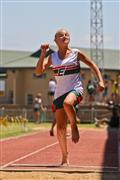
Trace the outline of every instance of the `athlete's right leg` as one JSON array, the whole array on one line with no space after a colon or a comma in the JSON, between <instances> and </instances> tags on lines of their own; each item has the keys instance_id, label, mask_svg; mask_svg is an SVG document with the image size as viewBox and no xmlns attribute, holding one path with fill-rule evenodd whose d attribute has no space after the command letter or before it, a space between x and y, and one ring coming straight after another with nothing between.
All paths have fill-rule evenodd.
<instances>
[{"instance_id":1,"label":"athlete's right leg","mask_svg":"<svg viewBox=\"0 0 120 180\"><path fill-rule=\"evenodd\" d=\"M57 129L57 135L60 146L62 153L62 160L61 165L66 164L70 164L68 163L68 159L67 144L66 132L67 124L67 116L63 108L59 108L61 109L57 109L55 113L56 117Z\"/></svg>"}]
</instances>

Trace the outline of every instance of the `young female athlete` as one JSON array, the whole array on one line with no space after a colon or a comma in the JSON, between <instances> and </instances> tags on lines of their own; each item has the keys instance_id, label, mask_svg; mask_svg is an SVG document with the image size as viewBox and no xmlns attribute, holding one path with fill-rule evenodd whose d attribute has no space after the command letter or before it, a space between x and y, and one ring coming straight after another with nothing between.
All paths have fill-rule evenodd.
<instances>
[{"instance_id":1,"label":"young female athlete","mask_svg":"<svg viewBox=\"0 0 120 180\"><path fill-rule=\"evenodd\" d=\"M68 160L67 143L66 134L67 118L69 119L71 128L72 137L72 141L76 144L79 140L79 131L76 122L76 116L75 105L81 101L83 94L83 89L82 80L80 74L80 61L81 61L90 67L94 72L98 80L98 87L101 92L104 88L104 85L102 77L100 72L98 68L84 53L77 49L73 49L69 46L70 40L70 36L69 32L65 29L61 29L56 32L54 40L58 47L58 51L51 54L47 60L45 62L45 56L48 49L49 48L49 44L42 44L41 47L41 54L38 61L35 71L35 74L38 75L42 74L50 65L53 65L53 68L54 74L57 84L54 97L54 102L53 102L56 110L55 113L56 120L57 126L57 135L60 146L62 153L62 160L61 165L67 164L68 166Z\"/></svg>"}]
</instances>

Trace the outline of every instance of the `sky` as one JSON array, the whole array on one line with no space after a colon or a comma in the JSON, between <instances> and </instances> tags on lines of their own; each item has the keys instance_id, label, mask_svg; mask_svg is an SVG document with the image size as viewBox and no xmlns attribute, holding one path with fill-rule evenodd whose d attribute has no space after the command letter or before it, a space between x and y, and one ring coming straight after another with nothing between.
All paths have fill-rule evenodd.
<instances>
[{"instance_id":1,"label":"sky","mask_svg":"<svg viewBox=\"0 0 120 180\"><path fill-rule=\"evenodd\" d=\"M65 28L70 32L71 38L71 46L76 47L86 48L90 48L90 0L60 0L62 1L55 0L51 1L47 0L42 1L38 0L0 0L0 49L9 50L35 51L39 48L42 43L48 43L51 45L55 45L54 40L54 35L57 30L61 28ZM104 49L120 49L120 31L119 33L120 26L120 0L102 0L103 8L103 25Z\"/></svg>"}]
</instances>

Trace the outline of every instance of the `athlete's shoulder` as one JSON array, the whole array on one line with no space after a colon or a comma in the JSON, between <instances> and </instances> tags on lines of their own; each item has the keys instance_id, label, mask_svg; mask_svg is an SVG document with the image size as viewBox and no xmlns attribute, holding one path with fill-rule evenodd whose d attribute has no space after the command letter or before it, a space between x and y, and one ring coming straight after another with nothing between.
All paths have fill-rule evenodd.
<instances>
[{"instance_id":1,"label":"athlete's shoulder","mask_svg":"<svg viewBox=\"0 0 120 180\"><path fill-rule=\"evenodd\" d=\"M54 52L50 54L53 55L57 54L57 51L54 51Z\"/></svg>"},{"instance_id":2,"label":"athlete's shoulder","mask_svg":"<svg viewBox=\"0 0 120 180\"><path fill-rule=\"evenodd\" d=\"M71 48L73 49L71 50L76 52L80 50L77 48Z\"/></svg>"},{"instance_id":3,"label":"athlete's shoulder","mask_svg":"<svg viewBox=\"0 0 120 180\"><path fill-rule=\"evenodd\" d=\"M58 62L58 58L57 51L56 51L52 53L50 58L51 60L52 65L56 65Z\"/></svg>"},{"instance_id":4,"label":"athlete's shoulder","mask_svg":"<svg viewBox=\"0 0 120 180\"><path fill-rule=\"evenodd\" d=\"M51 55L51 57L52 59L56 57L57 55L57 51L54 51Z\"/></svg>"},{"instance_id":5,"label":"athlete's shoulder","mask_svg":"<svg viewBox=\"0 0 120 180\"><path fill-rule=\"evenodd\" d=\"M73 53L77 53L81 51L77 48L72 48Z\"/></svg>"},{"instance_id":6,"label":"athlete's shoulder","mask_svg":"<svg viewBox=\"0 0 120 180\"><path fill-rule=\"evenodd\" d=\"M83 54L83 53L80 49L76 48L73 48L72 51L78 54L79 52L79 54Z\"/></svg>"}]
</instances>

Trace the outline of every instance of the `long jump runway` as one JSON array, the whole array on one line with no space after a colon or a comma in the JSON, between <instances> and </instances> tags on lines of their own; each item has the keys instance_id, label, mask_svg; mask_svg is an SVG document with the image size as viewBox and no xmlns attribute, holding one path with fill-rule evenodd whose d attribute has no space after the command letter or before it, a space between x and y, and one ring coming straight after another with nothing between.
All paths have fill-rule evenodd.
<instances>
[{"instance_id":1,"label":"long jump runway","mask_svg":"<svg viewBox=\"0 0 120 180\"><path fill-rule=\"evenodd\" d=\"M52 137L49 136L49 132L41 130L38 132L28 135L2 140L0 142L0 147L1 153L0 159L1 171L59 171L73 171L77 172L82 171L101 171L99 172L108 171L118 171L119 167L119 163L118 145L118 131L114 129L113 130L101 129L80 129L80 141L75 145L71 140L71 136L69 135L67 136L70 165L67 167L60 166L61 154L58 142L56 136Z\"/></svg>"}]
</instances>

